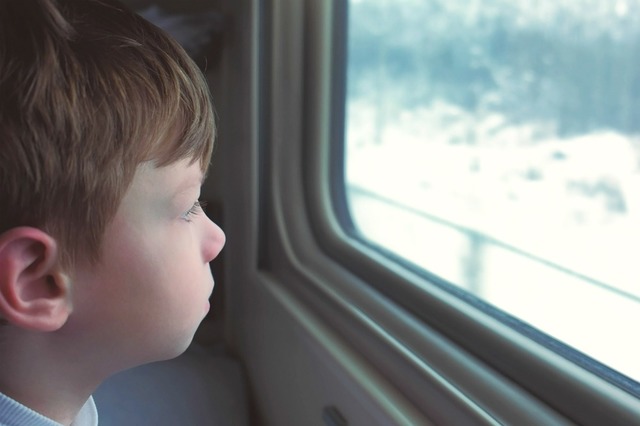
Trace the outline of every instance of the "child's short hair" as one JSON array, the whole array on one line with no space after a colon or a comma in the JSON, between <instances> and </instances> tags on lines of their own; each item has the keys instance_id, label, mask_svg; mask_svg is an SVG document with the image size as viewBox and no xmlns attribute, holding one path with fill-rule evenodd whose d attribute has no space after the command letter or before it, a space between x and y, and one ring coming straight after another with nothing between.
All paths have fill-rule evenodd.
<instances>
[{"instance_id":1,"label":"child's short hair","mask_svg":"<svg viewBox=\"0 0 640 426\"><path fill-rule=\"evenodd\" d=\"M184 159L197 160L205 171L211 155L215 130L213 110L207 85L200 71L180 46L161 30L140 17L115 0L0 0L0 233L17 226L31 226L43 229L60 241L63 264L69 265L81 255L98 260L102 233L115 214L139 164L146 161L153 161L160 167Z\"/></svg>"}]
</instances>

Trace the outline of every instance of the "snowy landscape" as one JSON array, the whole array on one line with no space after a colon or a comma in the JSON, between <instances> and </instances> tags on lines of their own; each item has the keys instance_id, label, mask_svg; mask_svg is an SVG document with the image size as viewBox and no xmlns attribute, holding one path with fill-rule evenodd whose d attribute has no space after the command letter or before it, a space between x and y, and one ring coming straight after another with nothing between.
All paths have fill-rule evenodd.
<instances>
[{"instance_id":1,"label":"snowy landscape","mask_svg":"<svg viewBox=\"0 0 640 426\"><path fill-rule=\"evenodd\" d=\"M640 77L627 47L640 43L637 1L594 2L590 9L581 2L503 2L461 1L437 2L399 1L415 6L410 16L386 0L352 1L346 137L346 179L354 223L364 237L457 286L467 290L640 382L640 342L634 338L640 322L640 139Z\"/></svg>"}]
</instances>

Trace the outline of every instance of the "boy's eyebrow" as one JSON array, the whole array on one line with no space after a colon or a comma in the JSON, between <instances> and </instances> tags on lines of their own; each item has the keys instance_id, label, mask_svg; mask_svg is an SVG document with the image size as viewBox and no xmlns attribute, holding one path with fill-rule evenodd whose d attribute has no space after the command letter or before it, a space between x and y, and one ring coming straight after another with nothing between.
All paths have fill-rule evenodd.
<instances>
[{"instance_id":1,"label":"boy's eyebrow","mask_svg":"<svg viewBox=\"0 0 640 426\"><path fill-rule=\"evenodd\" d=\"M196 175L190 176L182 181L178 187L176 192L180 192L188 188L198 186L196 187L201 187L204 183L206 176L204 173L200 172L196 177Z\"/></svg>"}]
</instances>

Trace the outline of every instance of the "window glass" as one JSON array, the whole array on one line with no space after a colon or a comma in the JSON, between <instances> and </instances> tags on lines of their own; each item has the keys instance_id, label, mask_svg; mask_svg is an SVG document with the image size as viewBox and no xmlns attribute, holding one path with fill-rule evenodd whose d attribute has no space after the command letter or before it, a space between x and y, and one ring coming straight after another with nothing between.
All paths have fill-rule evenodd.
<instances>
[{"instance_id":1,"label":"window glass","mask_svg":"<svg viewBox=\"0 0 640 426\"><path fill-rule=\"evenodd\" d=\"M447 282L469 292L627 376L640 381L640 200L640 0L349 0L345 168L345 181L349 209L359 237L399 256Z\"/></svg>"}]
</instances>

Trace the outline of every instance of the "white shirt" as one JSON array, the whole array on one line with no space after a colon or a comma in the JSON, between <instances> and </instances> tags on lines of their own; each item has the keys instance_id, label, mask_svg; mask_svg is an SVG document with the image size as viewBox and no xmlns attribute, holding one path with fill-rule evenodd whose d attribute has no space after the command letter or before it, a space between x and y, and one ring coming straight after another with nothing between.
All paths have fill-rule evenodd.
<instances>
[{"instance_id":1,"label":"white shirt","mask_svg":"<svg viewBox=\"0 0 640 426\"><path fill-rule=\"evenodd\" d=\"M23 405L1 393L0 394L0 426L61 426L60 424ZM96 406L92 397L90 397L81 409L71 426L98 426L98 415Z\"/></svg>"}]
</instances>

